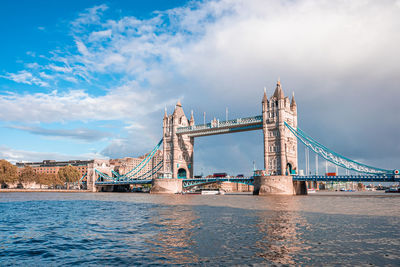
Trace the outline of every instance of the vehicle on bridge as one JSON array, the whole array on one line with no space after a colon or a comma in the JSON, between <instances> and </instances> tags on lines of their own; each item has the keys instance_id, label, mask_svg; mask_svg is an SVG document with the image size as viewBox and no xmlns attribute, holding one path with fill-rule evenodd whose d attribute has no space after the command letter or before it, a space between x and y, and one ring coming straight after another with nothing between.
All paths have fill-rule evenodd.
<instances>
[{"instance_id":1,"label":"vehicle on bridge","mask_svg":"<svg viewBox=\"0 0 400 267\"><path fill-rule=\"evenodd\" d=\"M226 173L214 173L212 177L217 178L229 177L228 176L228 174Z\"/></svg>"}]
</instances>

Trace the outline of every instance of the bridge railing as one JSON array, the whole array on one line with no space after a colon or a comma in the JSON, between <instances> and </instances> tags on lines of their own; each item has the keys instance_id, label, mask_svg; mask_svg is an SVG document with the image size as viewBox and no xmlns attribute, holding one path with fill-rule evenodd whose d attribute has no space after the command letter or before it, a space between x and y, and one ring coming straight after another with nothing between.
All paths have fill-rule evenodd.
<instances>
[{"instance_id":1,"label":"bridge railing","mask_svg":"<svg viewBox=\"0 0 400 267\"><path fill-rule=\"evenodd\" d=\"M249 117L243 118L239 118L231 120L223 121L218 121L211 123L197 125L182 127L177 128L177 133L184 133L194 131L206 130L208 129L226 127L244 125L255 123L261 123L262 121L262 116L260 115L258 116Z\"/></svg>"},{"instance_id":2,"label":"bridge railing","mask_svg":"<svg viewBox=\"0 0 400 267\"><path fill-rule=\"evenodd\" d=\"M375 175L367 174L363 175L362 174L358 175L339 175L335 176L313 175L308 175L302 176L298 175L294 175L293 178L294 181L341 181L345 182L349 181L358 182L396 182L400 181L400 178L395 176L396 175Z\"/></svg>"},{"instance_id":3,"label":"bridge railing","mask_svg":"<svg viewBox=\"0 0 400 267\"><path fill-rule=\"evenodd\" d=\"M177 133L185 132L190 131L201 130L208 129L212 128L211 123L207 123L207 124L196 125L183 127L179 127L177 130Z\"/></svg>"},{"instance_id":4,"label":"bridge railing","mask_svg":"<svg viewBox=\"0 0 400 267\"><path fill-rule=\"evenodd\" d=\"M211 177L207 178L199 178L183 179L183 187L185 188L200 185L209 183L222 182L228 182L239 183L249 185L253 185L254 179L253 177Z\"/></svg>"}]
</instances>

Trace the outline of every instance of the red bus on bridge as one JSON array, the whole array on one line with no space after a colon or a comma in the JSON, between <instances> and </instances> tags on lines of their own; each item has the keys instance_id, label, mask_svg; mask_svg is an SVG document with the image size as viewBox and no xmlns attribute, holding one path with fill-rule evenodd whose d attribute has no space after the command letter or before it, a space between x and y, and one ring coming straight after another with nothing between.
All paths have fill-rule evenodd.
<instances>
[{"instance_id":1,"label":"red bus on bridge","mask_svg":"<svg viewBox=\"0 0 400 267\"><path fill-rule=\"evenodd\" d=\"M226 173L214 173L213 176L215 178L219 178L226 177L229 175Z\"/></svg>"}]
</instances>

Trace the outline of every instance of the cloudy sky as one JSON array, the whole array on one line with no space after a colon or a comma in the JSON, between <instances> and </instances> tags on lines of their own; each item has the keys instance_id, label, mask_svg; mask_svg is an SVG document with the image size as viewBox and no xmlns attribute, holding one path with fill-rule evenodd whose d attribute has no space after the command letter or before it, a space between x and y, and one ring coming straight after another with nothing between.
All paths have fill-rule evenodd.
<instances>
[{"instance_id":1,"label":"cloudy sky","mask_svg":"<svg viewBox=\"0 0 400 267\"><path fill-rule=\"evenodd\" d=\"M138 156L152 149L162 135L162 119L165 106L170 113L179 99L188 116L193 109L196 123L202 123L204 111L208 122L215 117L224 120L226 107L231 118L257 115L261 113L261 103L264 85L269 96L273 93L276 81L280 78L285 94L290 95L295 92L299 117L299 127L331 149L350 158L375 166L389 169L400 168L400 1L278 1L256 0L186 1L180 0L128 1L19 1L3 0L0 12L0 31L2 35L0 46L0 157L12 161L40 161L46 159L81 159ZM262 131L199 138L195 139L195 172L211 173L217 171L226 171L232 174L251 172L254 160L257 167L262 167ZM299 145L300 169L304 161L303 148Z\"/></svg>"}]
</instances>

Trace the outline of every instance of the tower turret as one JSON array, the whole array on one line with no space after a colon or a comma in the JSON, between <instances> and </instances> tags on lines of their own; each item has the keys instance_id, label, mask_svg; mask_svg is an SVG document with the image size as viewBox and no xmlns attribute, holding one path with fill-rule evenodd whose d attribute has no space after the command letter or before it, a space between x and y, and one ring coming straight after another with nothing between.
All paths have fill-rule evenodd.
<instances>
[{"instance_id":1,"label":"tower turret","mask_svg":"<svg viewBox=\"0 0 400 267\"><path fill-rule=\"evenodd\" d=\"M280 80L278 80L277 83L275 91L273 95L273 98L274 96L277 100L284 99L284 94L282 89L281 86Z\"/></svg>"},{"instance_id":2,"label":"tower turret","mask_svg":"<svg viewBox=\"0 0 400 267\"><path fill-rule=\"evenodd\" d=\"M291 102L290 107L293 112L297 112L297 107L294 95L294 91L292 94L292 98Z\"/></svg>"},{"instance_id":3,"label":"tower turret","mask_svg":"<svg viewBox=\"0 0 400 267\"><path fill-rule=\"evenodd\" d=\"M193 109L192 111L191 109L191 117L189 121L189 126L194 126L195 121L194 123Z\"/></svg>"},{"instance_id":4,"label":"tower turret","mask_svg":"<svg viewBox=\"0 0 400 267\"><path fill-rule=\"evenodd\" d=\"M294 98L285 97L280 81L278 79L274 93L269 100L266 111L264 108L264 99L263 102L263 113L264 149L264 163L267 174L276 175L287 175L292 173L297 170L297 139L286 129L285 122L293 127L297 127L297 108Z\"/></svg>"},{"instance_id":5,"label":"tower turret","mask_svg":"<svg viewBox=\"0 0 400 267\"><path fill-rule=\"evenodd\" d=\"M168 120L167 109L165 106L165 110L163 119L163 123L164 129L166 125Z\"/></svg>"},{"instance_id":6,"label":"tower turret","mask_svg":"<svg viewBox=\"0 0 400 267\"><path fill-rule=\"evenodd\" d=\"M268 114L268 106L269 104L266 92L266 87L264 87L264 93L262 101L262 107L263 127L263 132L264 152L264 169L267 170L269 169L268 164L268 146L269 148L268 141L268 130L267 126Z\"/></svg>"},{"instance_id":7,"label":"tower turret","mask_svg":"<svg viewBox=\"0 0 400 267\"><path fill-rule=\"evenodd\" d=\"M178 128L182 127L186 127L194 123L193 112L190 122L185 115L180 101L179 100L175 106L173 114L167 117L165 125L164 136L164 173L169 175L173 178L180 178L193 177L193 154L194 138L178 133Z\"/></svg>"}]
</instances>

